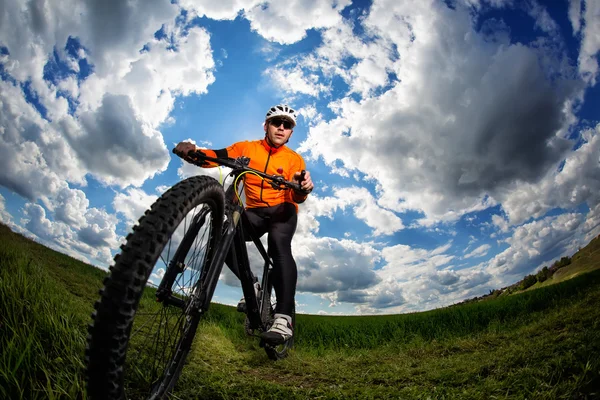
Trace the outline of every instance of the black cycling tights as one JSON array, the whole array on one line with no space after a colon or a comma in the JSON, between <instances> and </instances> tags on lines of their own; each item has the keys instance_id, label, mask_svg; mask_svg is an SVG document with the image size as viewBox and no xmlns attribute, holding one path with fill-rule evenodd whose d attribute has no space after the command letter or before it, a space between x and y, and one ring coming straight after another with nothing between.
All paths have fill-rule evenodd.
<instances>
[{"instance_id":1,"label":"black cycling tights","mask_svg":"<svg viewBox=\"0 0 600 400\"><path fill-rule=\"evenodd\" d=\"M297 279L297 268L291 250L291 241L296 229L297 221L297 212L294 204L288 203L283 203L275 206L259 208L250 208L245 211L249 221L255 233L260 237L268 232L268 254L273 260L273 284L277 299L277 304L275 312L291 316L294 309L294 302ZM231 253L226 258L226 263L232 272L239 278L238 266L231 263ZM252 240L246 236L247 241Z\"/></svg>"}]
</instances>

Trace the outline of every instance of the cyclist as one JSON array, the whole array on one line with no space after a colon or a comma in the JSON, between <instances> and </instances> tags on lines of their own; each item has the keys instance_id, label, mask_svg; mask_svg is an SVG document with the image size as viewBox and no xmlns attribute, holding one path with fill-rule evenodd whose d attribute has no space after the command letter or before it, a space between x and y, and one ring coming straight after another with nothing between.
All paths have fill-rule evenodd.
<instances>
[{"instance_id":1,"label":"cyclist","mask_svg":"<svg viewBox=\"0 0 600 400\"><path fill-rule=\"evenodd\" d=\"M268 232L268 252L273 261L273 279L277 302L274 322L271 328L262 334L264 339L274 343L282 343L290 339L293 335L292 317L297 279L297 268L291 250L291 242L296 229L297 221L298 204L304 202L308 195L294 191L279 191L274 189L260 178L251 174L244 174L244 189L246 197L246 213L252 227L260 237ZM185 160L189 161L187 154L193 150L202 152L210 157L229 157L234 158L245 156L250 158L249 166L273 175L283 175L286 180L300 181L301 171L306 169L304 160L301 156L286 146L296 125L297 112L286 104L280 104L270 108L266 115L264 125L265 136L262 140L238 142L224 149L214 150L201 149L190 142L180 142L174 151ZM306 170L303 181L299 182L304 191L311 192L314 187L310 173ZM227 265L239 279L238 267L228 260ZM258 294L259 286L255 277L255 290ZM214 164L207 163L206 167L214 167Z\"/></svg>"}]
</instances>

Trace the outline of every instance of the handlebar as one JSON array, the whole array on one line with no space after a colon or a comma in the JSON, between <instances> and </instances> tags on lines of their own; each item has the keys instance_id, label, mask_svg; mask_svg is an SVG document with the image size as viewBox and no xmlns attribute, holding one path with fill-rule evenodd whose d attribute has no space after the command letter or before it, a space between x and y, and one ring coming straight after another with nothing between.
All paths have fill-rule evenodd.
<instances>
[{"instance_id":1,"label":"handlebar","mask_svg":"<svg viewBox=\"0 0 600 400\"><path fill-rule=\"evenodd\" d=\"M310 191L303 190L298 182L286 181L284 177L280 175L270 175L250 167L249 166L250 158L244 156L236 158L218 158L210 157L201 151L195 151L193 150L188 152L187 157L187 161L200 167L205 167L209 161L210 162L230 168L235 171L244 172L250 172L257 175L266 180L270 183L273 189L278 190L282 190L291 189L302 194L309 194ZM300 181L301 183L304 179L306 170L301 170ZM180 155L173 148L173 153Z\"/></svg>"}]
</instances>

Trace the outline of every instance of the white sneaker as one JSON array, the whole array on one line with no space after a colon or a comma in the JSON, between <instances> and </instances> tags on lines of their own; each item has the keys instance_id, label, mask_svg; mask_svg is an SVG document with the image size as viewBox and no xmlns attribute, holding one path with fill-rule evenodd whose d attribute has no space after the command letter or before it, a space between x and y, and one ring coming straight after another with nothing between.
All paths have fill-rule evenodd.
<instances>
[{"instance_id":1,"label":"white sneaker","mask_svg":"<svg viewBox=\"0 0 600 400\"><path fill-rule=\"evenodd\" d=\"M237 311L241 312L246 313L246 302L245 297L242 297L237 306ZM260 286L258 282L254 282L254 289L257 299L259 299L260 293Z\"/></svg>"},{"instance_id":2,"label":"white sneaker","mask_svg":"<svg viewBox=\"0 0 600 400\"><path fill-rule=\"evenodd\" d=\"M276 345L282 344L289 340L293 335L293 328L291 322L291 317L283 314L276 314L273 324L269 330L261 334L262 338L271 343L278 344Z\"/></svg>"}]
</instances>

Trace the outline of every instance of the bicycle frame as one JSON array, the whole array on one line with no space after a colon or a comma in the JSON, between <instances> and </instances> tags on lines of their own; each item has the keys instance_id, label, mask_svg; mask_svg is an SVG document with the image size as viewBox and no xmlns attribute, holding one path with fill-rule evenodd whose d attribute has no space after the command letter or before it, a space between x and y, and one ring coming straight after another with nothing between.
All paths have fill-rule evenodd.
<instances>
[{"instance_id":1,"label":"bicycle frame","mask_svg":"<svg viewBox=\"0 0 600 400\"><path fill-rule=\"evenodd\" d=\"M233 184L229 186L225 194L225 220L220 239L214 253L215 257L211 262L206 274L201 280L203 284L199 291L199 296L193 296L190 307L200 313L206 312L212 299L224 263L231 250L233 262L237 264L247 309L246 313L252 329L266 330L266 322L261 317L264 308L270 306L270 301L266 301L270 296L269 273L273 265L267 252L257 236L253 231L237 194L237 180L244 172L249 172L269 181L272 187L278 190L291 189L309 194L297 183L287 181L281 175L271 175L249 167L250 158L240 157L236 159L210 157L199 151L192 151L187 153L188 161L200 167L206 166L207 161L233 169L229 175L233 177ZM247 232L265 261L262 279L262 296L259 303L254 291L252 275L247 250L245 243L244 224L248 226ZM303 180L305 171L301 170L299 182Z\"/></svg>"},{"instance_id":2,"label":"bicycle frame","mask_svg":"<svg viewBox=\"0 0 600 400\"><path fill-rule=\"evenodd\" d=\"M229 251L232 255L232 262L238 266L242 288L247 307L247 316L253 329L267 330L265 324L261 318L261 308L266 307L269 273L272 263L260 239L253 230L248 220L243 206L239 201L237 195L237 188L233 183L226 192L225 199L225 222L218 246L215 250L215 256L208 270L204 286L201 291L202 298L198 299L197 308L201 313L207 310L212 299L222 269ZM254 283L246 246L245 231L252 240L265 262L261 285L263 289L260 304L254 290ZM234 182L243 171L234 169L231 173Z\"/></svg>"},{"instance_id":3,"label":"bicycle frame","mask_svg":"<svg viewBox=\"0 0 600 400\"><path fill-rule=\"evenodd\" d=\"M210 158L195 150L184 157L201 168L210 162L232 168L233 182L223 196L222 187L210 177L192 177L176 184L159 198L134 228L105 281L100 300L94 305L93 322L89 328L88 345L86 351L86 373L88 381L88 394L97 398L121 399L129 394L146 392L146 398L162 398L169 395L177 381L190 351L202 316L209 308L223 266L229 253L238 270L246 304L246 333L261 337L260 346L264 348L270 359L277 360L286 356L293 343L293 337L282 343L263 334L272 322L271 285L269 280L273 264L249 221L238 193L239 178L245 173L251 173L260 177L276 190L293 190L297 193L304 193L300 184L305 171L301 171L288 181L281 175L270 175L250 167L250 159L246 157L230 158ZM263 289L261 299L257 299L245 240L251 238L264 260ZM154 284L148 280L160 260L166 264L166 269L155 292L159 306L149 303L146 294L152 295ZM171 244L177 246L171 254Z\"/></svg>"}]
</instances>

